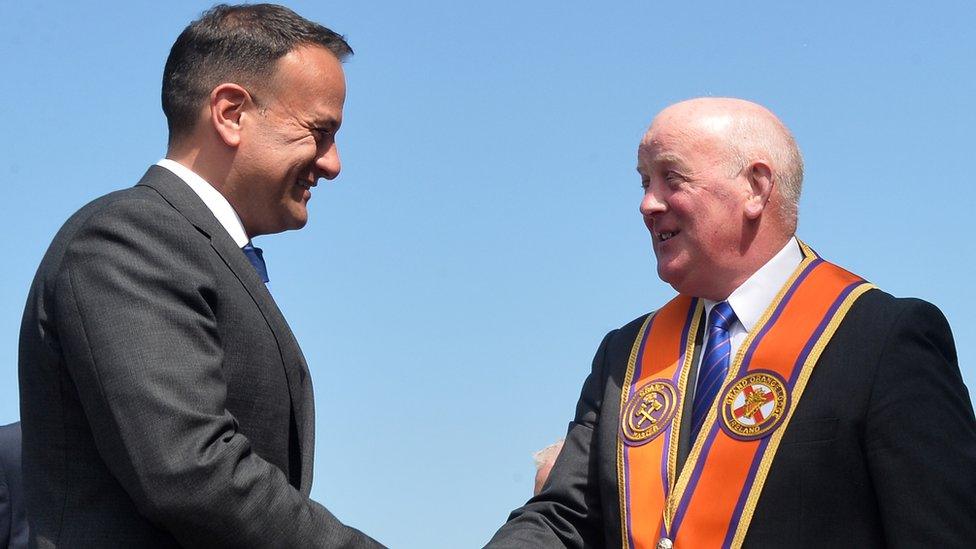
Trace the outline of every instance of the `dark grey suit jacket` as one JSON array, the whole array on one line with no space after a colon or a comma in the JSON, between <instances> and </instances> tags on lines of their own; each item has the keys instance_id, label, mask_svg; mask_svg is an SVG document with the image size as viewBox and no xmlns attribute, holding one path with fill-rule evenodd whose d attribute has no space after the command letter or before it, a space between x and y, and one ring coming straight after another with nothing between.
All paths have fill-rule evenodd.
<instances>
[{"instance_id":1,"label":"dark grey suit jacket","mask_svg":"<svg viewBox=\"0 0 976 549\"><path fill-rule=\"evenodd\" d=\"M32 539L41 547L125 546L130 547L206 546L211 547L370 547L379 545L356 530L342 525L327 509L308 498L312 481L314 413L312 387L307 366L294 336L251 264L198 196L170 171L153 165L136 187L107 195L85 206L65 223L42 260L29 295L22 322L19 361L25 483Z\"/></svg>"},{"instance_id":2,"label":"dark grey suit jacket","mask_svg":"<svg viewBox=\"0 0 976 549\"><path fill-rule=\"evenodd\" d=\"M915 299L898 299L873 289L856 302L820 357L775 457L743 546L756 548L885 547L976 548L976 423L970 398L961 378L950 330L943 315L932 305ZM542 493L514 511L487 547L521 549L538 547L615 548L622 547L616 461L621 383L643 317L607 335L596 354L562 450ZM660 517L634 517L638 520L660 521Z\"/></svg>"},{"instance_id":3,"label":"dark grey suit jacket","mask_svg":"<svg viewBox=\"0 0 976 549\"><path fill-rule=\"evenodd\" d=\"M0 548L20 549L28 547L28 525L25 509L21 468L21 431L19 422L4 426L0 426Z\"/></svg>"}]
</instances>

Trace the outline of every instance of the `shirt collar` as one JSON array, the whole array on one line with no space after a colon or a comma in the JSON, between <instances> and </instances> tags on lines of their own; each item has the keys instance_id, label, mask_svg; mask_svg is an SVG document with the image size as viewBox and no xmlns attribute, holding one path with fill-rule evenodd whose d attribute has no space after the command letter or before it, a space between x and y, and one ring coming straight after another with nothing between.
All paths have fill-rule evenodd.
<instances>
[{"instance_id":1,"label":"shirt collar","mask_svg":"<svg viewBox=\"0 0 976 549\"><path fill-rule=\"evenodd\" d=\"M183 181L197 194L239 247L243 247L250 241L239 217L231 205L223 195L207 181L187 167L171 159L165 158L158 161L156 165L167 169Z\"/></svg>"},{"instance_id":2,"label":"shirt collar","mask_svg":"<svg viewBox=\"0 0 976 549\"><path fill-rule=\"evenodd\" d=\"M732 292L726 300L730 305L735 313L738 320L747 332L751 332L763 313L768 307L804 257L795 236L790 238L785 246L742 284ZM705 299L704 302L706 315L711 309L717 302Z\"/></svg>"}]
</instances>

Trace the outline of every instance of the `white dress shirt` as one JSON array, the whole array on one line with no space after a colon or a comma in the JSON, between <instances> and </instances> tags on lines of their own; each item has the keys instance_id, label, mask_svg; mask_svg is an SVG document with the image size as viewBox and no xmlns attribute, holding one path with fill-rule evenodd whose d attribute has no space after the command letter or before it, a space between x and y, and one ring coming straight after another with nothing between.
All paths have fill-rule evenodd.
<instances>
[{"instance_id":1,"label":"white dress shirt","mask_svg":"<svg viewBox=\"0 0 976 549\"><path fill-rule=\"evenodd\" d=\"M737 317L730 329L731 358L733 359L749 333L753 330L762 315L772 302L780 290L803 259L802 253L795 237L791 237L785 246L765 264L730 294L726 300ZM717 302L704 299L705 319ZM707 331L706 338L702 349L707 348ZM695 383L688 386L697 388L697 375ZM703 356L698 356L699 366Z\"/></svg>"},{"instance_id":2,"label":"white dress shirt","mask_svg":"<svg viewBox=\"0 0 976 549\"><path fill-rule=\"evenodd\" d=\"M239 247L243 248L250 240L246 233L241 220L231 205L223 195L209 183L190 169L173 160L165 158L155 164L169 170L188 185L201 199Z\"/></svg>"}]
</instances>

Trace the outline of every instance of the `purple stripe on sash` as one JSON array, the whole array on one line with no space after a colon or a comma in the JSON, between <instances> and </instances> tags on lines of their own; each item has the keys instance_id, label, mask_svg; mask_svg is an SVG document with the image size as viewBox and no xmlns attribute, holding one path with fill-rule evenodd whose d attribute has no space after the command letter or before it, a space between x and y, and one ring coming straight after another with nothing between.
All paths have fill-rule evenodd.
<instances>
[{"instance_id":1,"label":"purple stripe on sash","mask_svg":"<svg viewBox=\"0 0 976 549\"><path fill-rule=\"evenodd\" d=\"M804 346L798 358L793 367L793 371L787 382L787 393L791 395L803 365L812 349L843 302L855 288L864 283L862 279L851 284L842 291L827 311L815 330ZM762 439L745 481L745 487L751 487L755 480L755 476L771 437L767 436ZM738 525L745 504L750 490L746 489L741 494L730 521L730 525ZM736 530L730 527L722 547L729 547Z\"/></svg>"},{"instance_id":2,"label":"purple stripe on sash","mask_svg":"<svg viewBox=\"0 0 976 549\"><path fill-rule=\"evenodd\" d=\"M683 329L679 352L679 356L684 357L684 353L686 348L692 322L699 300L698 298L693 298L691 301L684 328ZM674 380L676 384L678 374L676 372Z\"/></svg>"},{"instance_id":3,"label":"purple stripe on sash","mask_svg":"<svg viewBox=\"0 0 976 549\"><path fill-rule=\"evenodd\" d=\"M676 536L685 515L692 496L693 495L705 463L705 459L698 459L690 478L680 503L677 509L672 523L671 534ZM705 455L712 444L719 430L717 422L714 422L708 433L702 451L701 455ZM689 465L686 460L685 466Z\"/></svg>"},{"instance_id":4,"label":"purple stripe on sash","mask_svg":"<svg viewBox=\"0 0 976 549\"><path fill-rule=\"evenodd\" d=\"M624 486L626 502L626 509L622 510L626 516L626 523L627 529L626 534L629 541L628 547L633 548L634 546L634 542L632 534L632 513L629 512L632 507L630 497L630 482L629 457L628 459L629 449L627 444L619 443L623 445L624 473Z\"/></svg>"},{"instance_id":5,"label":"purple stripe on sash","mask_svg":"<svg viewBox=\"0 0 976 549\"><path fill-rule=\"evenodd\" d=\"M631 380L631 385L628 391L628 403L632 397L633 398L635 391L642 369L642 359L649 334L653 326L657 319L656 312L655 315L650 321L641 337L641 342L635 360L635 368Z\"/></svg>"},{"instance_id":6,"label":"purple stripe on sash","mask_svg":"<svg viewBox=\"0 0 976 549\"><path fill-rule=\"evenodd\" d=\"M751 487L754 481L756 473L769 443L771 437L767 436L761 440L751 465L744 484L745 488L741 494L729 523L730 527L727 531L725 539L722 545L723 548L730 547L733 538L737 529L738 525L744 505ZM791 392L792 386L789 387Z\"/></svg>"},{"instance_id":7,"label":"purple stripe on sash","mask_svg":"<svg viewBox=\"0 0 976 549\"><path fill-rule=\"evenodd\" d=\"M670 491L668 472L668 451L670 444L671 432L676 417L672 417L671 422L664 434L663 446L661 466L663 493L665 499L667 498Z\"/></svg>"}]
</instances>

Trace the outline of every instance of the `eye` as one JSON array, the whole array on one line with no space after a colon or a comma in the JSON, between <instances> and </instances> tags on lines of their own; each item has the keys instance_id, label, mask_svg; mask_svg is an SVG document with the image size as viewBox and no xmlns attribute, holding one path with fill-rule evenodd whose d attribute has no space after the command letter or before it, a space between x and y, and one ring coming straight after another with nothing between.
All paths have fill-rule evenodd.
<instances>
[{"instance_id":1,"label":"eye","mask_svg":"<svg viewBox=\"0 0 976 549\"><path fill-rule=\"evenodd\" d=\"M317 146L317 147L330 146L334 141L335 137L332 129L324 127L315 127L310 129Z\"/></svg>"},{"instance_id":2,"label":"eye","mask_svg":"<svg viewBox=\"0 0 976 549\"><path fill-rule=\"evenodd\" d=\"M664 175L664 179L667 184L672 187L678 186L682 182L687 179L679 173L674 170L667 170Z\"/></svg>"}]
</instances>

